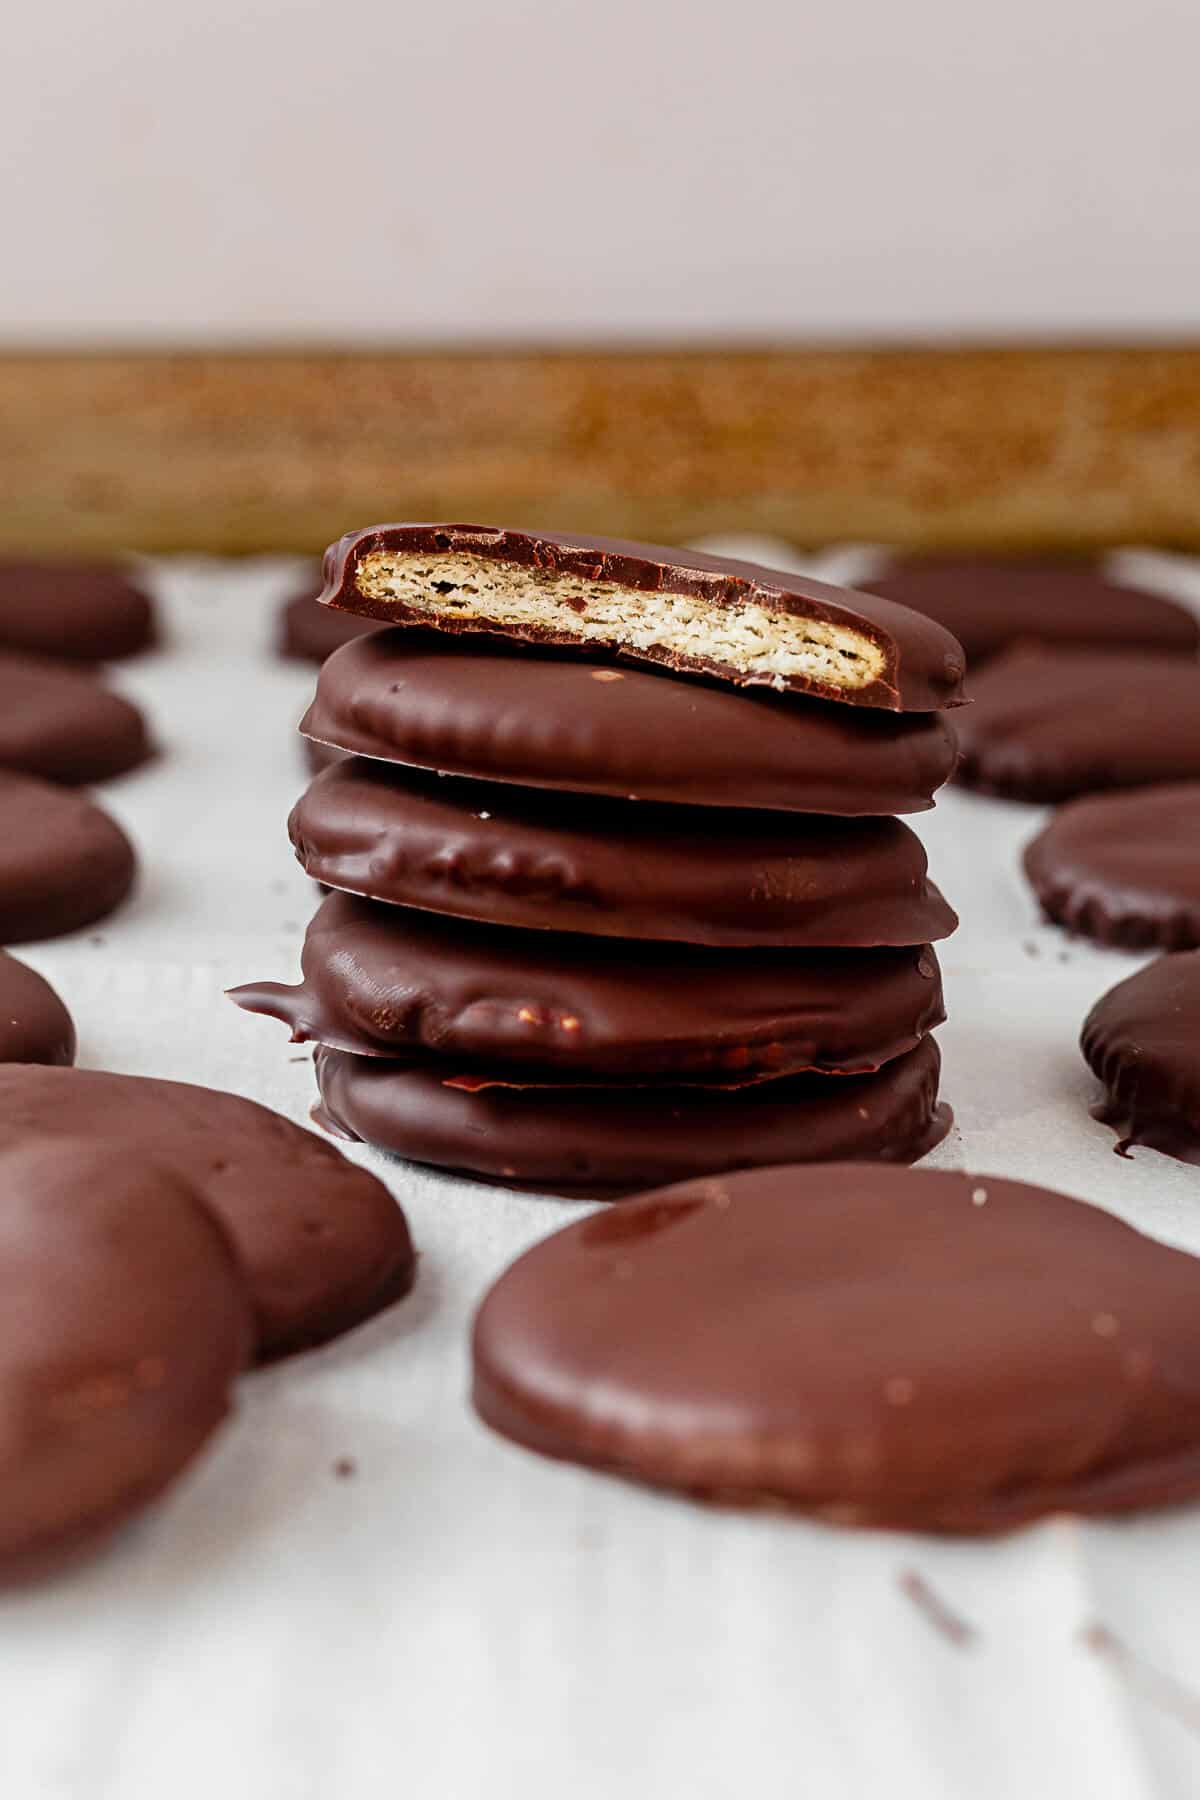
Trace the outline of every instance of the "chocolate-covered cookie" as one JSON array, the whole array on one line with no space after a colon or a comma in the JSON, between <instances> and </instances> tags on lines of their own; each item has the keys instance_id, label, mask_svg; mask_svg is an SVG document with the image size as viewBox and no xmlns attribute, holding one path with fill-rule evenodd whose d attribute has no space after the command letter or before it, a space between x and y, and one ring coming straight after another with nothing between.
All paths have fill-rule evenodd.
<instances>
[{"instance_id":1,"label":"chocolate-covered cookie","mask_svg":"<svg viewBox=\"0 0 1200 1800\"><path fill-rule=\"evenodd\" d=\"M132 655L153 646L157 638L156 616L150 599L129 574L116 565L0 560L0 647L74 661L95 662Z\"/></svg>"},{"instance_id":2,"label":"chocolate-covered cookie","mask_svg":"<svg viewBox=\"0 0 1200 1800\"><path fill-rule=\"evenodd\" d=\"M434 626L446 632L490 632L535 645L556 644L713 676L740 685L758 685L893 711L929 711L960 703L964 665L961 645L937 623L892 602L759 565L661 546L461 524L391 524L350 533L326 552L324 603L386 622Z\"/></svg>"},{"instance_id":3,"label":"chocolate-covered cookie","mask_svg":"<svg viewBox=\"0 0 1200 1800\"><path fill-rule=\"evenodd\" d=\"M127 897L136 873L136 858L128 839L108 814L83 796L30 777L0 772L0 944L55 937L74 931L109 914Z\"/></svg>"},{"instance_id":4,"label":"chocolate-covered cookie","mask_svg":"<svg viewBox=\"0 0 1200 1800\"><path fill-rule=\"evenodd\" d=\"M68 785L100 781L132 770L151 755L144 719L137 708L90 677L47 658L0 652L0 769L21 772Z\"/></svg>"},{"instance_id":5,"label":"chocolate-covered cookie","mask_svg":"<svg viewBox=\"0 0 1200 1800\"><path fill-rule=\"evenodd\" d=\"M853 1158L911 1162L923 1155L945 1135L951 1121L948 1109L936 1103L940 1062L935 1040L928 1036L917 1048L871 1075L801 1075L739 1088L592 1086L582 1082L522 1087L488 1084L490 1071L468 1070L449 1080L441 1065L353 1056L340 1050L319 1048L315 1058L322 1103L315 1117L327 1128L417 1161L555 1193L617 1197L650 1184L754 1165Z\"/></svg>"},{"instance_id":6,"label":"chocolate-covered cookie","mask_svg":"<svg viewBox=\"0 0 1200 1800\"><path fill-rule=\"evenodd\" d=\"M226 1230L244 1269L256 1312L259 1356L274 1357L318 1343L366 1319L408 1291L413 1275L413 1251L403 1213L382 1183L346 1160L321 1139L252 1101L204 1087L90 1071L5 1065L0 1066L0 1154L60 1135L65 1127L101 1152L119 1145L130 1164L154 1163L183 1181L210 1207Z\"/></svg>"},{"instance_id":7,"label":"chocolate-covered cookie","mask_svg":"<svg viewBox=\"0 0 1200 1800\"><path fill-rule=\"evenodd\" d=\"M1081 1041L1084 1058L1105 1087L1106 1097L1096 1114L1119 1131L1118 1151L1142 1143L1189 1163L1200 1163L1200 950L1162 957L1110 990L1093 1008L1084 1024Z\"/></svg>"},{"instance_id":8,"label":"chocolate-covered cookie","mask_svg":"<svg viewBox=\"0 0 1200 1800\"><path fill-rule=\"evenodd\" d=\"M514 927L737 947L920 944L946 937L957 919L926 877L926 854L914 834L897 819L804 818L631 803L435 777L354 758L317 776L295 807L288 823L297 858L315 881L384 901Z\"/></svg>"},{"instance_id":9,"label":"chocolate-covered cookie","mask_svg":"<svg viewBox=\"0 0 1200 1800\"><path fill-rule=\"evenodd\" d=\"M1057 802L1090 792L1200 777L1200 662L1167 655L1018 651L989 664L972 682L972 704L956 720L961 759L957 779L979 791L1019 800Z\"/></svg>"},{"instance_id":10,"label":"chocolate-covered cookie","mask_svg":"<svg viewBox=\"0 0 1200 1800\"><path fill-rule=\"evenodd\" d=\"M416 1052L508 1070L518 1082L526 1068L619 1080L676 1079L738 1084L805 1070L866 1072L910 1049L944 1018L940 974L933 949L714 951L691 946L530 932L476 925L335 892L324 902L307 929L300 986L260 983L232 990L238 1005L285 1021L295 1042L314 1040L359 1054L383 1056Z\"/></svg>"},{"instance_id":11,"label":"chocolate-covered cookie","mask_svg":"<svg viewBox=\"0 0 1200 1800\"><path fill-rule=\"evenodd\" d=\"M198 1451L228 1411L232 1383L246 1362L252 1342L252 1317L242 1274L222 1232L179 1173L125 1150L60 1135L75 1128L68 1111L58 1119L59 1134L0 1153L0 1576L26 1575L108 1533L154 1498Z\"/></svg>"},{"instance_id":12,"label":"chocolate-covered cookie","mask_svg":"<svg viewBox=\"0 0 1200 1800\"><path fill-rule=\"evenodd\" d=\"M319 664L341 646L378 629L378 621L363 618L319 605L316 596L321 584L319 573L315 571L312 582L282 604L278 613L276 644L278 654L284 658Z\"/></svg>"},{"instance_id":13,"label":"chocolate-covered cookie","mask_svg":"<svg viewBox=\"0 0 1200 1800\"><path fill-rule=\"evenodd\" d=\"M28 1062L53 1065L70 1065L74 1060L76 1045L75 1027L69 1013L56 992L44 978L22 962L0 950L0 1062Z\"/></svg>"},{"instance_id":14,"label":"chocolate-covered cookie","mask_svg":"<svg viewBox=\"0 0 1200 1800\"><path fill-rule=\"evenodd\" d=\"M539 1242L502 1275L482 1304L474 1328L474 1402L485 1422L525 1447L712 1499L791 1504L840 1523L947 1532L996 1532L1053 1512L1106 1513L1173 1503L1200 1493L1200 1264L1096 1209L1053 1192L984 1176L859 1166L784 1168L689 1183L590 1217Z\"/></svg>"},{"instance_id":15,"label":"chocolate-covered cookie","mask_svg":"<svg viewBox=\"0 0 1200 1800\"><path fill-rule=\"evenodd\" d=\"M1195 656L1200 647L1200 621L1182 605L1116 580L1100 564L1079 560L1060 560L906 557L890 562L881 575L865 583L870 591L936 619L959 640L972 666L1020 643L1066 648L1169 651Z\"/></svg>"},{"instance_id":16,"label":"chocolate-covered cookie","mask_svg":"<svg viewBox=\"0 0 1200 1800\"><path fill-rule=\"evenodd\" d=\"M726 685L533 651L518 656L504 641L391 629L341 650L324 665L303 729L310 737L354 753L449 773L547 788L686 804L851 815L908 813L926 809L955 764L954 738L939 713L899 715L758 692L734 692Z\"/></svg>"},{"instance_id":17,"label":"chocolate-covered cookie","mask_svg":"<svg viewBox=\"0 0 1200 1800\"><path fill-rule=\"evenodd\" d=\"M1081 799L1059 808L1023 853L1025 872L1046 916L1067 929L1119 948L1183 950L1200 944L1200 781L1165 785Z\"/></svg>"}]
</instances>

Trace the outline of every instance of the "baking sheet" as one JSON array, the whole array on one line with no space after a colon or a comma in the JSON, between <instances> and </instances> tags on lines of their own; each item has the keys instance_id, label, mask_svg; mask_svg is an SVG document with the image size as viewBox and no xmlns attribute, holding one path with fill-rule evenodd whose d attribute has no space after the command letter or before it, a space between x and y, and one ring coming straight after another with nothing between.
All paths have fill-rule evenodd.
<instances>
[{"instance_id":1,"label":"baking sheet","mask_svg":"<svg viewBox=\"0 0 1200 1800\"><path fill-rule=\"evenodd\" d=\"M527 1455L484 1431L467 1408L467 1325L473 1305L498 1269L580 1208L469 1184L358 1151L403 1200L422 1256L414 1297L336 1344L245 1380L236 1418L186 1480L102 1557L44 1586L0 1596L0 1796L94 1800L383 1800L383 1796L723 1797L747 1793L930 1800L1139 1800L1200 1792L1200 1508L1107 1525L1056 1521L983 1545L833 1529L790 1518L718 1512ZM221 990L247 978L293 978L314 892L292 861L283 822L305 778L293 732L314 677L269 655L274 600L294 583L297 565L169 563L152 571L167 617L170 645L114 677L151 712L164 755L103 795L141 847L145 872L135 903L80 937L20 952L57 984L76 1015L84 1064L225 1086L306 1121L312 1066L273 1023L239 1014ZM930 1161L1043 1182L1110 1208L1161 1238L1200 1253L1200 1173L1144 1149L1125 1162L1087 1110L1095 1089L1075 1045L1089 1003L1141 960L1088 947L1040 924L1017 861L1042 812L951 793L917 825L963 928L942 950L950 1020L940 1036L957 1129ZM1144 579L1200 605L1200 565L1138 552ZM871 553L854 549L825 565L853 575Z\"/></svg>"}]
</instances>

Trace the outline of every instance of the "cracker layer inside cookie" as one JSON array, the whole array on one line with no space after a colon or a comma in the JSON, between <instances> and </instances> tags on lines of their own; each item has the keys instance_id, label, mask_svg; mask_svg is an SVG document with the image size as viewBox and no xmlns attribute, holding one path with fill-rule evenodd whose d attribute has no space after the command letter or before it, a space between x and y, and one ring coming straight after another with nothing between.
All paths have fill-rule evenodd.
<instances>
[{"instance_id":1,"label":"cracker layer inside cookie","mask_svg":"<svg viewBox=\"0 0 1200 1800\"><path fill-rule=\"evenodd\" d=\"M620 583L455 552L413 555L378 550L359 558L354 583L363 597L378 602L395 601L404 614L546 631L575 642L660 650L698 664L720 664L782 687L788 678L803 677L853 693L881 679L886 663L883 649L865 634L848 627L747 602L732 607L699 595L643 591Z\"/></svg>"}]
</instances>

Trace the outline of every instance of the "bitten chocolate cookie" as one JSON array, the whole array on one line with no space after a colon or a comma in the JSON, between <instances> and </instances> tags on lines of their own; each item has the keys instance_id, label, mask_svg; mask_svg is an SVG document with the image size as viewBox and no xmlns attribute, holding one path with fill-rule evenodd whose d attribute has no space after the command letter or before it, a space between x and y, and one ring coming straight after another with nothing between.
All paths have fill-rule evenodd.
<instances>
[{"instance_id":1,"label":"bitten chocolate cookie","mask_svg":"<svg viewBox=\"0 0 1200 1800\"><path fill-rule=\"evenodd\" d=\"M972 682L973 705L959 715L960 781L980 791L1018 800L1057 802L1090 792L1200 777L1200 663L1164 655L1029 651L1013 653L987 666Z\"/></svg>"},{"instance_id":2,"label":"bitten chocolate cookie","mask_svg":"<svg viewBox=\"0 0 1200 1800\"><path fill-rule=\"evenodd\" d=\"M956 917L926 875L926 856L916 836L898 820L774 816L640 805L440 778L358 758L337 764L316 778L293 810L288 826L298 859L313 880L380 900L500 925L731 947L923 944L943 938L955 929Z\"/></svg>"},{"instance_id":3,"label":"bitten chocolate cookie","mask_svg":"<svg viewBox=\"0 0 1200 1800\"><path fill-rule=\"evenodd\" d=\"M158 638L153 603L126 572L115 565L14 561L0 561L0 647L74 661L95 662L128 656L152 647Z\"/></svg>"},{"instance_id":4,"label":"bitten chocolate cookie","mask_svg":"<svg viewBox=\"0 0 1200 1800\"><path fill-rule=\"evenodd\" d=\"M90 677L46 658L0 653L0 767L68 785L104 780L126 772L144 762L151 754L144 721L138 709Z\"/></svg>"},{"instance_id":5,"label":"bitten chocolate cookie","mask_svg":"<svg viewBox=\"0 0 1200 1800\"><path fill-rule=\"evenodd\" d=\"M1200 1262L1145 1237L1102 1211L1052 1192L990 1177L855 1166L771 1170L686 1184L590 1217L539 1242L502 1275L482 1304L474 1328L474 1402L486 1423L528 1448L716 1500L787 1503L840 1523L942 1532L994 1533L1053 1512L1108 1513L1178 1502L1200 1493Z\"/></svg>"},{"instance_id":6,"label":"bitten chocolate cookie","mask_svg":"<svg viewBox=\"0 0 1200 1800\"><path fill-rule=\"evenodd\" d=\"M1183 950L1200 944L1200 782L1165 785L1078 800L1060 808L1024 851L1024 870L1046 916L1067 929L1119 948Z\"/></svg>"},{"instance_id":7,"label":"bitten chocolate cookie","mask_svg":"<svg viewBox=\"0 0 1200 1800\"><path fill-rule=\"evenodd\" d=\"M955 765L954 736L939 713L899 715L757 692L739 693L721 684L531 651L521 656L502 641L391 629L344 649L326 663L302 728L310 737L354 753L459 775L642 800L845 815L887 815L925 810Z\"/></svg>"},{"instance_id":8,"label":"bitten chocolate cookie","mask_svg":"<svg viewBox=\"0 0 1200 1800\"><path fill-rule=\"evenodd\" d=\"M716 677L740 685L759 685L894 711L928 711L959 704L965 664L960 644L936 622L886 600L754 564L653 545L459 524L392 524L350 533L326 552L324 604L384 621L432 625L443 631L493 633L536 645L559 644Z\"/></svg>"},{"instance_id":9,"label":"bitten chocolate cookie","mask_svg":"<svg viewBox=\"0 0 1200 1800\"><path fill-rule=\"evenodd\" d=\"M1145 1144L1188 1163L1200 1163L1200 951L1164 956L1113 988L1095 1005L1084 1024L1081 1041L1084 1058L1106 1089L1106 1101L1096 1109L1097 1116L1116 1128L1121 1139L1116 1147L1123 1154L1130 1145Z\"/></svg>"},{"instance_id":10,"label":"bitten chocolate cookie","mask_svg":"<svg viewBox=\"0 0 1200 1800\"><path fill-rule=\"evenodd\" d=\"M30 777L0 772L0 942L11 943L54 937L74 931L109 914L127 897L135 877L137 863L131 844L110 816L84 797Z\"/></svg>"},{"instance_id":11,"label":"bitten chocolate cookie","mask_svg":"<svg viewBox=\"0 0 1200 1800\"><path fill-rule=\"evenodd\" d=\"M29 1574L109 1533L154 1498L200 1449L228 1411L232 1383L248 1360L253 1326L243 1276L222 1233L179 1174L121 1150L59 1136L0 1154L0 1577ZM75 1129L69 1112L60 1116L58 1131Z\"/></svg>"},{"instance_id":12,"label":"bitten chocolate cookie","mask_svg":"<svg viewBox=\"0 0 1200 1800\"><path fill-rule=\"evenodd\" d=\"M280 657L320 664L340 646L378 630L378 621L338 612L319 604L316 597L321 584L319 574L315 572L312 582L281 605L278 617L276 645Z\"/></svg>"},{"instance_id":13,"label":"bitten chocolate cookie","mask_svg":"<svg viewBox=\"0 0 1200 1800\"><path fill-rule=\"evenodd\" d=\"M302 957L303 981L298 987L261 983L232 990L238 1005L285 1021L295 1041L315 1040L359 1054L385 1056L414 1052L490 1066L518 1081L529 1068L633 1082L662 1079L740 1084L806 1070L863 1072L904 1053L944 1018L940 974L933 949L717 951L679 945L516 931L476 925L336 893L325 900L309 926Z\"/></svg>"},{"instance_id":14,"label":"bitten chocolate cookie","mask_svg":"<svg viewBox=\"0 0 1200 1800\"><path fill-rule=\"evenodd\" d=\"M972 666L1020 643L1062 648L1171 651L1194 657L1200 648L1200 622L1186 608L1160 596L1116 581L1098 564L1082 561L1056 560L913 557L892 561L881 575L867 582L870 591L936 619L959 640Z\"/></svg>"},{"instance_id":15,"label":"bitten chocolate cookie","mask_svg":"<svg viewBox=\"0 0 1200 1800\"><path fill-rule=\"evenodd\" d=\"M102 1151L117 1145L138 1167L152 1162L186 1184L214 1212L230 1237L246 1276L255 1310L260 1358L275 1357L313 1345L352 1327L402 1296L412 1283L414 1256L403 1212L380 1181L347 1161L320 1138L253 1102L203 1087L82 1070L0 1065L0 1154L61 1135L66 1120L72 1135Z\"/></svg>"},{"instance_id":16,"label":"bitten chocolate cookie","mask_svg":"<svg viewBox=\"0 0 1200 1800\"><path fill-rule=\"evenodd\" d=\"M361 1057L322 1047L314 1058L322 1100L316 1119L327 1128L417 1161L554 1193L617 1197L650 1184L760 1164L843 1159L914 1162L944 1137L952 1119L948 1109L936 1103L940 1061L935 1040L929 1036L914 1050L871 1075L801 1075L739 1088L601 1087L569 1082L521 1087L488 1085L489 1072L472 1069L449 1081L440 1066Z\"/></svg>"},{"instance_id":17,"label":"bitten chocolate cookie","mask_svg":"<svg viewBox=\"0 0 1200 1800\"><path fill-rule=\"evenodd\" d=\"M0 950L0 1062L25 1062L54 1065L69 1065L75 1060L76 1040L74 1024L63 1002L47 981L24 963Z\"/></svg>"}]
</instances>

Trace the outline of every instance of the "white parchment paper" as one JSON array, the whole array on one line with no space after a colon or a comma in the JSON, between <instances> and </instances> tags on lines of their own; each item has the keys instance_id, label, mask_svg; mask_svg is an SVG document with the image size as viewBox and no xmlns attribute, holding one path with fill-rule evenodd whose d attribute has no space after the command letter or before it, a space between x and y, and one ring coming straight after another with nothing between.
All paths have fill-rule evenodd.
<instances>
[{"instance_id":1,"label":"white parchment paper","mask_svg":"<svg viewBox=\"0 0 1200 1800\"><path fill-rule=\"evenodd\" d=\"M100 1558L40 1587L0 1595L0 1795L5 1800L392 1800L392 1796L690 1800L749 1795L906 1800L1192 1800L1200 1780L1200 1509L1105 1525L1054 1521L994 1543L950 1543L710 1510L524 1454L484 1431L466 1406L468 1317L488 1282L514 1255L579 1209L463 1183L360 1151L406 1206L422 1258L414 1297L333 1346L245 1379L235 1420L167 1499ZM293 733L314 677L269 655L274 601L295 574L287 564L171 564L155 568L171 641L113 677L151 711L163 757L102 795L139 842L145 873L135 902L89 933L20 952L57 984L77 1017L84 1064L224 1086L306 1121L312 1067L273 1023L240 1015L221 990L246 978L293 978L314 892L292 862L283 822L305 777ZM963 928L941 951L948 991L944 1085L959 1124L933 1161L1047 1183L1110 1208L1156 1235L1200 1253L1200 1173L1147 1150L1121 1161L1087 1107L1096 1090L1075 1046L1087 1006L1138 960L1073 942L1039 923L1017 862L1042 813L951 792L918 827ZM1134 566L1160 590L1200 597L1196 566L1140 552ZM913 1574L972 1634L956 1643L911 1596ZM1113 1635L1097 1650L1080 1635L1097 1622ZM853 575L857 550L828 565Z\"/></svg>"}]
</instances>

